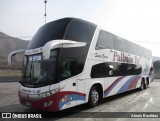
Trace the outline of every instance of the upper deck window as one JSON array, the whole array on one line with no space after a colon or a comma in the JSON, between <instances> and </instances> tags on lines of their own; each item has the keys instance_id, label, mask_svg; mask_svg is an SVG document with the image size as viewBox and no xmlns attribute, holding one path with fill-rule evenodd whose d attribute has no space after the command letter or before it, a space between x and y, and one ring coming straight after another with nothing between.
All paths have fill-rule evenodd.
<instances>
[{"instance_id":1,"label":"upper deck window","mask_svg":"<svg viewBox=\"0 0 160 121\"><path fill-rule=\"evenodd\" d=\"M96 45L96 49L114 49L114 45L113 38L112 34L109 33L105 31L101 30L99 34L98 40Z\"/></svg>"},{"instance_id":2,"label":"upper deck window","mask_svg":"<svg viewBox=\"0 0 160 121\"><path fill-rule=\"evenodd\" d=\"M59 39L63 39L65 31L69 21L71 20L69 19L62 19L55 21L47 24L41 27L32 39L27 49L33 49L37 48L42 47L49 41Z\"/></svg>"},{"instance_id":3,"label":"upper deck window","mask_svg":"<svg viewBox=\"0 0 160 121\"><path fill-rule=\"evenodd\" d=\"M144 57L151 57L152 55L151 51L143 47L141 47L141 46L126 40L115 35L105 31L101 30L100 30L98 38L95 49L97 50L102 49L112 49L128 53Z\"/></svg>"},{"instance_id":4,"label":"upper deck window","mask_svg":"<svg viewBox=\"0 0 160 121\"><path fill-rule=\"evenodd\" d=\"M89 44L90 44L95 31L96 27L86 22L76 20L72 20L69 24L67 29L66 32L64 39L69 40L80 41L85 42Z\"/></svg>"},{"instance_id":5,"label":"upper deck window","mask_svg":"<svg viewBox=\"0 0 160 121\"><path fill-rule=\"evenodd\" d=\"M90 44L96 28L96 25L93 24L82 20L71 18L66 18L58 20L48 23L41 27L32 39L27 49L33 49L37 48L42 47L48 42L52 40L67 40L78 41L85 42L89 44Z\"/></svg>"}]
</instances>

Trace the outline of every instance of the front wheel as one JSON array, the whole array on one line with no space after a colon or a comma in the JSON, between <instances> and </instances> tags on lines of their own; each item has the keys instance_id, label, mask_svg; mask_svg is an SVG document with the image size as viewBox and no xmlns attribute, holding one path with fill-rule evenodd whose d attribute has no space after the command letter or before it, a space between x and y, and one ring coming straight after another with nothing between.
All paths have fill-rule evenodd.
<instances>
[{"instance_id":1,"label":"front wheel","mask_svg":"<svg viewBox=\"0 0 160 121\"><path fill-rule=\"evenodd\" d=\"M89 105L90 107L94 107L98 105L99 99L99 93L96 87L97 86L93 86L90 91L89 96Z\"/></svg>"}]
</instances>

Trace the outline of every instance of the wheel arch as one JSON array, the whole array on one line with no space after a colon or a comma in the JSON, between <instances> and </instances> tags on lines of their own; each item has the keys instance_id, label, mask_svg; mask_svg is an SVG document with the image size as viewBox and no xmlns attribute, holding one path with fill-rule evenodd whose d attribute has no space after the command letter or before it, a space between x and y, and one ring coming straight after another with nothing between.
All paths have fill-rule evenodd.
<instances>
[{"instance_id":1,"label":"wheel arch","mask_svg":"<svg viewBox=\"0 0 160 121\"><path fill-rule=\"evenodd\" d=\"M100 93L100 98L103 98L104 95L103 90L104 92L103 88L104 90L102 82L95 82L89 86L87 90L87 93L86 102L90 101L89 100L89 95L90 91L93 86L96 86L98 90Z\"/></svg>"}]
</instances>

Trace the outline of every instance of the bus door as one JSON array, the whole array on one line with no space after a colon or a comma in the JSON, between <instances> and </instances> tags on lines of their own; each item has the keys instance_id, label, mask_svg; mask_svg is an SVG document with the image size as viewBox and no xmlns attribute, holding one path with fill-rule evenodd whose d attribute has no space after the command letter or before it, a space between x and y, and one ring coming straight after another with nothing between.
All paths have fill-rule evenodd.
<instances>
[{"instance_id":1,"label":"bus door","mask_svg":"<svg viewBox=\"0 0 160 121\"><path fill-rule=\"evenodd\" d=\"M59 108L60 110L63 109L68 108L76 105L77 103L77 75L76 77L78 69L77 68L77 61L75 59L71 58L62 58L61 62L60 81L61 79L60 84L60 96L59 94L60 98Z\"/></svg>"},{"instance_id":2,"label":"bus door","mask_svg":"<svg viewBox=\"0 0 160 121\"><path fill-rule=\"evenodd\" d=\"M78 91L77 98L77 105L82 104L85 102L86 95L85 92L86 83L86 79L84 79L78 78L77 83L78 84L77 87Z\"/></svg>"}]
</instances>

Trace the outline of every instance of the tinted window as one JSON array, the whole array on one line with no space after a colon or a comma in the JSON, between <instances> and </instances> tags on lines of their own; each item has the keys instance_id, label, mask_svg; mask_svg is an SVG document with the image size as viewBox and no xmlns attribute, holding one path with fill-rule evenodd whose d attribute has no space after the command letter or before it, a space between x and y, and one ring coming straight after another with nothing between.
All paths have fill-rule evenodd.
<instances>
[{"instance_id":1,"label":"tinted window","mask_svg":"<svg viewBox=\"0 0 160 121\"><path fill-rule=\"evenodd\" d=\"M96 49L114 49L114 45L113 38L112 34L105 31L103 31L101 30L99 34L98 39L96 46Z\"/></svg>"},{"instance_id":2,"label":"tinted window","mask_svg":"<svg viewBox=\"0 0 160 121\"><path fill-rule=\"evenodd\" d=\"M118 51L126 52L127 51L126 47L127 45L126 40L123 39L117 36L114 36L114 46L115 50L120 50Z\"/></svg>"},{"instance_id":3,"label":"tinted window","mask_svg":"<svg viewBox=\"0 0 160 121\"><path fill-rule=\"evenodd\" d=\"M28 48L26 49L33 49L44 46L48 41L59 39L63 39L65 31L66 31L66 28L70 20L69 18L64 18L66 19L62 19L52 22L51 22L47 24L46 24L40 28L33 38L29 44Z\"/></svg>"},{"instance_id":4,"label":"tinted window","mask_svg":"<svg viewBox=\"0 0 160 121\"><path fill-rule=\"evenodd\" d=\"M82 21L78 20L73 20L70 22L68 27L64 38L67 40L70 40L86 42L86 43L90 44L91 41L94 34L96 28L95 25L90 24L87 22Z\"/></svg>"},{"instance_id":5,"label":"tinted window","mask_svg":"<svg viewBox=\"0 0 160 121\"><path fill-rule=\"evenodd\" d=\"M78 68L77 59L71 58L61 58L60 71L61 69L60 76L60 80L63 80L71 77L77 75L78 71Z\"/></svg>"},{"instance_id":6,"label":"tinted window","mask_svg":"<svg viewBox=\"0 0 160 121\"><path fill-rule=\"evenodd\" d=\"M126 51L124 52L130 53L136 55L138 55L144 57L152 56L152 55L151 51L141 46L131 42L130 41L126 41Z\"/></svg>"},{"instance_id":7,"label":"tinted window","mask_svg":"<svg viewBox=\"0 0 160 121\"><path fill-rule=\"evenodd\" d=\"M128 53L133 54L135 53L135 49L132 48L134 48L134 44L133 44L128 41L126 43L126 51L127 49Z\"/></svg>"},{"instance_id":8,"label":"tinted window","mask_svg":"<svg viewBox=\"0 0 160 121\"><path fill-rule=\"evenodd\" d=\"M29 51L29 49L33 49L37 48L42 47L49 41L54 40L58 40L58 39L62 40L67 39L67 40L80 41L85 42L89 44L90 44L96 28L96 25L93 24L79 19L71 18L66 18L58 20L57 20L46 24L40 28L33 38L29 44L27 48Z\"/></svg>"},{"instance_id":9,"label":"tinted window","mask_svg":"<svg viewBox=\"0 0 160 121\"><path fill-rule=\"evenodd\" d=\"M132 42L126 40L110 33L102 30L100 30L100 31L97 42L95 50L96 49L113 49L124 52L132 54L137 55L144 57L152 56L152 55L151 51Z\"/></svg>"},{"instance_id":10,"label":"tinted window","mask_svg":"<svg viewBox=\"0 0 160 121\"><path fill-rule=\"evenodd\" d=\"M133 64L123 63L107 62L109 63L101 63L93 66L91 70L91 78L100 78L107 77L122 76L137 75L141 74L141 66Z\"/></svg>"},{"instance_id":11,"label":"tinted window","mask_svg":"<svg viewBox=\"0 0 160 121\"><path fill-rule=\"evenodd\" d=\"M69 59L69 63L71 63L70 65L71 67L67 67L69 68L73 67L72 68L73 71L75 68L75 62L77 65L77 72L76 74L80 74L83 70L85 62L89 47L89 45L84 46L86 47L81 47L69 48L65 48L61 49L61 68L63 69L65 65L63 63L65 58L65 62L67 57ZM69 77L72 77L74 74L73 74ZM63 73L63 71L60 72ZM62 77L61 80L63 80ZM75 72L74 70L73 73Z\"/></svg>"},{"instance_id":12,"label":"tinted window","mask_svg":"<svg viewBox=\"0 0 160 121\"><path fill-rule=\"evenodd\" d=\"M94 65L91 70L91 78L101 78L109 76L108 75L107 73L109 72L108 68L109 69L107 64L106 63L102 63L100 64Z\"/></svg>"},{"instance_id":13,"label":"tinted window","mask_svg":"<svg viewBox=\"0 0 160 121\"><path fill-rule=\"evenodd\" d=\"M122 69L120 65L122 64L120 63L108 63L108 66L110 70L110 72L108 76L121 76L122 74L121 69Z\"/></svg>"},{"instance_id":14,"label":"tinted window","mask_svg":"<svg viewBox=\"0 0 160 121\"><path fill-rule=\"evenodd\" d=\"M117 63L112 62L108 63L108 64L112 72L112 75L110 74L109 76L122 76L135 75L139 75L141 72L141 67L137 65L133 64L123 63Z\"/></svg>"}]
</instances>

